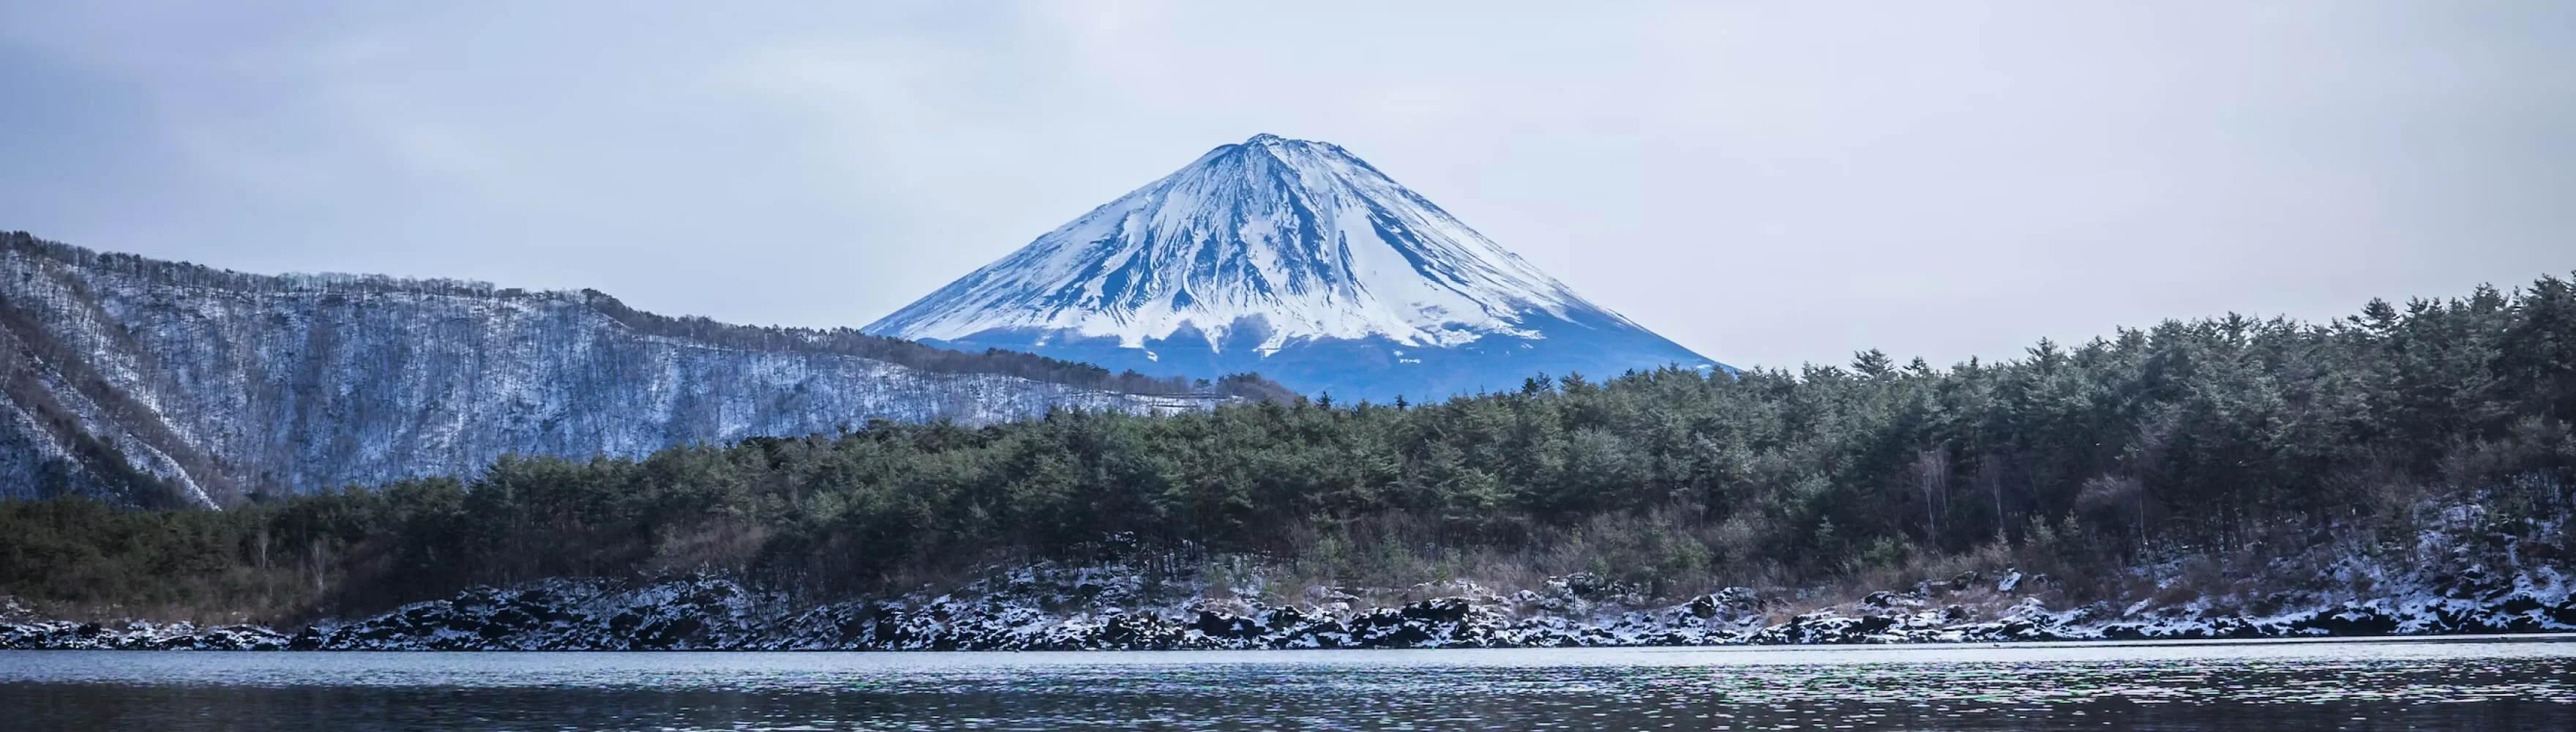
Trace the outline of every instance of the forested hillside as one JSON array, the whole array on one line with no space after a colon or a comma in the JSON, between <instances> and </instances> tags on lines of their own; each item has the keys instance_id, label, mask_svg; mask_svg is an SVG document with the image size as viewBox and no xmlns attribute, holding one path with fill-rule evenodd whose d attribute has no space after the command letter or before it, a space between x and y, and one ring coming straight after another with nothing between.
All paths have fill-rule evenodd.
<instances>
[{"instance_id":1,"label":"forested hillside","mask_svg":"<svg viewBox=\"0 0 2576 732\"><path fill-rule=\"evenodd\" d=\"M1039 418L977 427L873 422L847 432L665 450L641 459L504 458L473 480L431 479L266 502L231 511L128 512L77 499L0 504L0 590L36 600L291 613L373 608L477 583L715 569L817 594L860 592L988 562L1129 552L1251 557L1320 579L1396 581L1586 570L1667 589L1727 582L1812 583L1992 551L2055 562L2064 576L2182 553L2263 553L2357 532L2407 544L2416 509L2429 501L2476 502L2501 531L2553 525L2558 535L2521 537L2533 551L2576 548L2569 524L2522 521L2568 510L2576 451L2576 295L2567 280L2546 276L2526 288L2396 304L2372 301L2355 316L2318 324L2236 317L2165 323L2069 346L2042 341L2017 359L1939 367L1863 351L1848 365L1710 375L1681 371L1530 379L1521 389L1430 404L1253 403L1161 417L1059 408Z\"/></svg>"},{"instance_id":2,"label":"forested hillside","mask_svg":"<svg viewBox=\"0 0 2576 732\"><path fill-rule=\"evenodd\" d=\"M255 493L287 494L424 476L469 474L505 454L636 457L674 445L826 431L879 418L979 423L1035 416L1053 407L1135 412L1192 409L1233 397L1280 397L1278 386L1247 374L1212 382L1110 373L1098 367L1009 352L961 353L855 332L740 326L639 312L597 292L533 292L469 282L340 275L253 275L76 247L0 232L0 496L86 495L141 506L232 505Z\"/></svg>"}]
</instances>

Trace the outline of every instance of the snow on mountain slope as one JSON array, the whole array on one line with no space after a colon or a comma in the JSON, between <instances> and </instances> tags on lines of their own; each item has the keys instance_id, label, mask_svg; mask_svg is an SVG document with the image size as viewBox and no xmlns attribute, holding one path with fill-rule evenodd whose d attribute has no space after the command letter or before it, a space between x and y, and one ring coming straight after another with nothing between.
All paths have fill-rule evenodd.
<instances>
[{"instance_id":1,"label":"snow on mountain slope","mask_svg":"<svg viewBox=\"0 0 2576 732\"><path fill-rule=\"evenodd\" d=\"M876 418L980 423L1038 415L1053 407L1155 411L1205 407L1217 397L1187 394L1155 396L991 373L915 368L833 347L833 332L731 326L639 314L596 292L525 292L472 283L329 275L259 276L88 250L0 232L0 498L84 494L144 505L223 505L256 490L300 492L419 476L474 474L500 455L635 456L673 445L829 432Z\"/></svg>"},{"instance_id":2,"label":"snow on mountain slope","mask_svg":"<svg viewBox=\"0 0 2576 732\"><path fill-rule=\"evenodd\" d=\"M1480 388L1508 388L1541 371L1605 374L1670 365L1725 368L1593 303L1336 145L1263 135L1212 150L1181 170L1115 200L865 328L868 332L968 348L995 347L1024 350L1153 374L1256 370L1300 389L1349 395L1433 397Z\"/></svg>"}]
</instances>

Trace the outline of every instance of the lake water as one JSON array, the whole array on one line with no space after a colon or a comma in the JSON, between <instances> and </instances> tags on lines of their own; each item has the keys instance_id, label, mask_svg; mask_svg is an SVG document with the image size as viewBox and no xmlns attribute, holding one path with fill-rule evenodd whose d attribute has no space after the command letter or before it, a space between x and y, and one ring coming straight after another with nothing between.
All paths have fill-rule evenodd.
<instances>
[{"instance_id":1,"label":"lake water","mask_svg":"<svg viewBox=\"0 0 2576 732\"><path fill-rule=\"evenodd\" d=\"M2065 644L1814 648L1022 653L444 653L0 652L0 730L485 730L1146 729L1478 730L1947 728L1952 729L2576 729L2576 638L2523 640Z\"/></svg>"}]
</instances>

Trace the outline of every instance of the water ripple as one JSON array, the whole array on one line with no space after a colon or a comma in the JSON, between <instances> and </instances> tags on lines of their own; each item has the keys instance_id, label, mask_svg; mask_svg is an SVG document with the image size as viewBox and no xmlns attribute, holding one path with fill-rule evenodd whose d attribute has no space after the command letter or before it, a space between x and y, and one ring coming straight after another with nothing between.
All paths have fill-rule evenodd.
<instances>
[{"instance_id":1,"label":"water ripple","mask_svg":"<svg viewBox=\"0 0 2576 732\"><path fill-rule=\"evenodd\" d=\"M1469 730L1971 728L2031 729L2201 727L2388 729L2450 727L2576 728L2576 642L2403 642L2118 644L1760 650L1638 649L1144 653L412 653L0 652L0 707L29 729L642 729L665 730L1160 729Z\"/></svg>"}]
</instances>

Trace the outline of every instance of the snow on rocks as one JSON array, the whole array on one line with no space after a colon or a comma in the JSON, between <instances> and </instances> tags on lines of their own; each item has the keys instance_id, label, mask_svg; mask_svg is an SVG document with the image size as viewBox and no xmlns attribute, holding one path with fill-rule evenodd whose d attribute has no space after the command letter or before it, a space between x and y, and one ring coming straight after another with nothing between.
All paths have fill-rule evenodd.
<instances>
[{"instance_id":1,"label":"snow on rocks","mask_svg":"<svg viewBox=\"0 0 2576 732\"><path fill-rule=\"evenodd\" d=\"M190 623L156 624L144 621L130 621L119 624L81 623L66 621L0 621L0 649L129 650L280 650L288 647L288 637L268 628L248 625L200 626Z\"/></svg>"},{"instance_id":2,"label":"snow on rocks","mask_svg":"<svg viewBox=\"0 0 2576 732\"><path fill-rule=\"evenodd\" d=\"M2317 565L2281 565L2270 579L2238 577L2234 590L2184 594L2183 561L2143 564L2130 573L2164 597L2068 604L2062 582L2023 571L1969 572L1825 605L1805 594L1734 586L1676 601L1585 573L1549 578L1536 588L1505 591L1457 580L1384 588L1316 585L1289 590L1239 564L1220 574L1169 562L1029 565L990 571L980 579L888 597L818 602L708 574L644 580L554 579L505 588L480 588L362 618L323 621L292 632L245 625L47 620L15 599L0 596L0 649L609 650L1090 650L1535 647L2186 639L2576 632L2576 586L2552 544L2456 530L2396 553L2345 552Z\"/></svg>"},{"instance_id":3,"label":"snow on rocks","mask_svg":"<svg viewBox=\"0 0 2576 732\"><path fill-rule=\"evenodd\" d=\"M1278 606L1242 596L1208 597L1209 586L1191 577L1153 577L1126 565L1085 566L1033 565L943 592L865 601L807 603L712 574L636 583L601 580L552 580L511 588L482 588L360 619L319 623L290 635L261 627L82 623L25 619L24 610L0 614L0 648L322 650L1118 650L1323 648L1428 648L1870 643L2293 637L2576 631L2576 608L2565 575L2551 567L2514 575L2441 576L2455 594L2420 593L2330 601L2293 595L2276 599L2291 609L2256 615L2216 610L2207 601L2164 607L2099 603L2059 609L2029 595L1992 610L1952 601L1995 584L1926 581L1910 591L1880 591L1848 603L1769 620L1788 603L1748 588L1730 588L1672 604L1638 604L1633 591L1580 575L1552 579L1544 589L1501 594L1468 582L1426 586L1439 596L1369 607L1361 593L1323 589Z\"/></svg>"}]
</instances>

